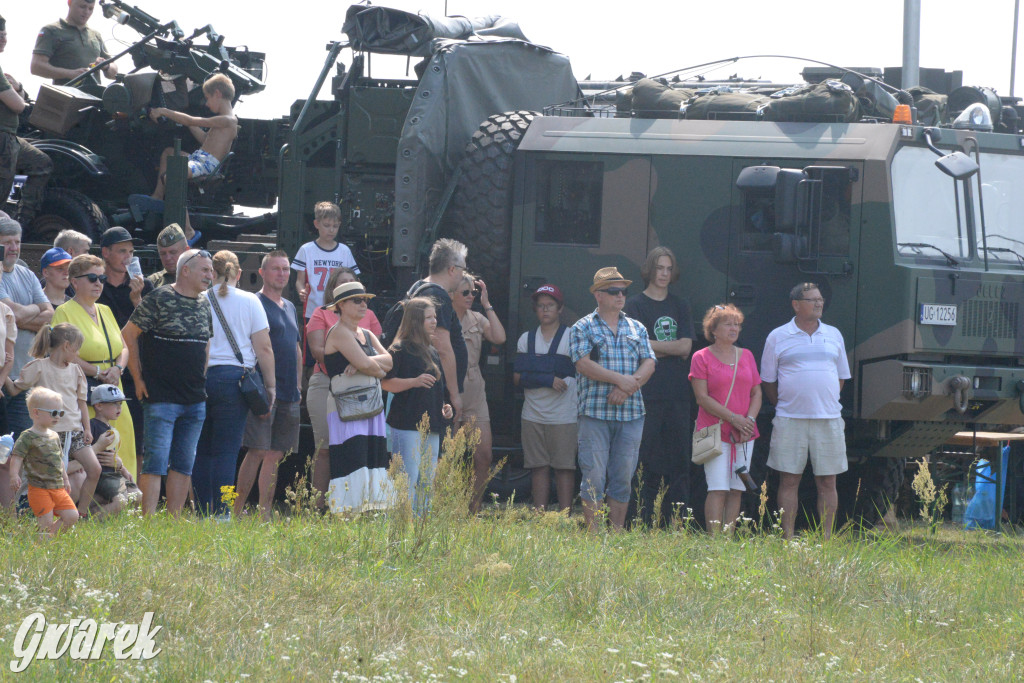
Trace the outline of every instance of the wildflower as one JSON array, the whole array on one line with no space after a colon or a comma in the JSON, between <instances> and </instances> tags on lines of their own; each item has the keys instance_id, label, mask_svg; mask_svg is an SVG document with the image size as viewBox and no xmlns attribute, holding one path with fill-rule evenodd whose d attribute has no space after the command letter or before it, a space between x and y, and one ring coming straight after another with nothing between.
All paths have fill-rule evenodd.
<instances>
[{"instance_id":1,"label":"wildflower","mask_svg":"<svg viewBox=\"0 0 1024 683\"><path fill-rule=\"evenodd\" d=\"M220 486L221 496L221 502L228 506L232 506L238 497L238 494L233 485Z\"/></svg>"}]
</instances>

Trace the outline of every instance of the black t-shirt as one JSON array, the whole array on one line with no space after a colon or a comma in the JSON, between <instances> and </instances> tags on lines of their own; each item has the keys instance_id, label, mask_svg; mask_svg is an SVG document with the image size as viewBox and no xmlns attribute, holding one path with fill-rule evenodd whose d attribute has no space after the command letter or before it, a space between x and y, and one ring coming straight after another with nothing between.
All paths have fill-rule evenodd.
<instances>
[{"instance_id":1,"label":"black t-shirt","mask_svg":"<svg viewBox=\"0 0 1024 683\"><path fill-rule=\"evenodd\" d=\"M424 413L428 413L430 420L430 432L440 434L446 425L442 413L444 402L444 378L442 373L440 378L430 389L419 387L392 394L393 398L386 422L393 428L405 430L415 430ZM426 363L420 358L400 348L390 352L393 358L393 369L387 374L386 379L399 378L403 379L414 378L426 372ZM435 364L440 370L440 360L436 350L431 347L430 354Z\"/></svg>"},{"instance_id":2,"label":"black t-shirt","mask_svg":"<svg viewBox=\"0 0 1024 683\"><path fill-rule=\"evenodd\" d=\"M205 372L208 342L212 335L212 314L208 299L204 297L193 298L180 294L172 286L168 285L157 289L143 299L130 317L130 321L140 328L140 360L148 394L147 402L154 403L162 402L186 405L206 401Z\"/></svg>"},{"instance_id":3,"label":"black t-shirt","mask_svg":"<svg viewBox=\"0 0 1024 683\"><path fill-rule=\"evenodd\" d=\"M458 389L460 393L464 391L464 382L468 367L468 352L462 332L461 324L454 310L450 295L439 285L431 285L418 292L416 296L424 296L434 299L436 303L437 326L448 330L455 359L458 384ZM413 285L410 291L414 290L423 281L419 281Z\"/></svg>"},{"instance_id":4,"label":"black t-shirt","mask_svg":"<svg viewBox=\"0 0 1024 683\"><path fill-rule=\"evenodd\" d=\"M94 442L103 434L112 428L112 427L98 418L90 418L90 428ZM115 468L106 466L101 466L101 472L116 472Z\"/></svg>"},{"instance_id":5,"label":"black t-shirt","mask_svg":"<svg viewBox=\"0 0 1024 683\"><path fill-rule=\"evenodd\" d=\"M275 360L276 390L277 400L285 402L298 402L301 398L297 376L297 356L296 345L301 339L298 330L295 305L290 301L283 298L281 306L261 293L257 294L267 314L269 325L269 333Z\"/></svg>"},{"instance_id":6,"label":"black t-shirt","mask_svg":"<svg viewBox=\"0 0 1024 683\"><path fill-rule=\"evenodd\" d=\"M130 298L130 278L126 277L120 286L115 286L108 282L104 283L103 291L98 299L99 303L106 305L111 309L119 326L123 328L128 321L135 307ZM145 296L154 290L153 284L148 280L144 280L142 296Z\"/></svg>"},{"instance_id":7,"label":"black t-shirt","mask_svg":"<svg viewBox=\"0 0 1024 683\"><path fill-rule=\"evenodd\" d=\"M669 293L665 300L659 301L653 299L641 292L628 298L625 304L624 312L645 326L651 341L671 341L683 338L695 339L693 324L688 303ZM688 378L689 360L676 356L658 357L654 374L642 389L643 400L689 400Z\"/></svg>"}]
</instances>

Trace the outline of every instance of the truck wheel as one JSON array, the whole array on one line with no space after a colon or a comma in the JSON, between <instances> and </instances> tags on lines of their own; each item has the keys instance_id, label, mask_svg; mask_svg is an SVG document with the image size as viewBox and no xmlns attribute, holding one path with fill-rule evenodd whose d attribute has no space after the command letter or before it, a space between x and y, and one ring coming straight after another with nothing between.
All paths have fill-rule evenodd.
<instances>
[{"instance_id":1,"label":"truck wheel","mask_svg":"<svg viewBox=\"0 0 1024 683\"><path fill-rule=\"evenodd\" d=\"M868 457L861 462L851 466L847 472L837 478L837 486L840 510L836 521L837 528L849 521L865 527L870 527L878 523L896 501L905 476L906 461L902 458L884 458Z\"/></svg>"},{"instance_id":2,"label":"truck wheel","mask_svg":"<svg viewBox=\"0 0 1024 683\"><path fill-rule=\"evenodd\" d=\"M93 240L98 239L109 226L107 219L96 203L83 193L64 188L48 188L40 212L31 223L30 234L26 236L25 241L52 242L60 231L66 229L76 230L88 236Z\"/></svg>"},{"instance_id":3,"label":"truck wheel","mask_svg":"<svg viewBox=\"0 0 1024 683\"><path fill-rule=\"evenodd\" d=\"M462 175L457 186L449 215L442 229L444 234L469 245L469 261L486 281L492 302L500 318L505 319L508 313L509 295L513 155L531 122L539 113L530 111L516 111L489 116L472 136L460 165Z\"/></svg>"}]
</instances>

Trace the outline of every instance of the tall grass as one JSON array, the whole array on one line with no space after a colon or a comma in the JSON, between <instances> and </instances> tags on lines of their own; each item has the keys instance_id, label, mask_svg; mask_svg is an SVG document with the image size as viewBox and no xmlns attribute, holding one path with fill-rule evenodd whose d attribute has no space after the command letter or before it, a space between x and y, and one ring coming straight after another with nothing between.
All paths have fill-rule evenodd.
<instances>
[{"instance_id":1,"label":"tall grass","mask_svg":"<svg viewBox=\"0 0 1024 683\"><path fill-rule=\"evenodd\" d=\"M469 516L470 474L463 454L469 434L448 439L434 485L432 511L418 518L400 505L385 513L340 518L296 514L267 525L249 516L223 525L203 519L129 516L80 526L51 543L39 542L32 519L2 519L0 561L9 570L0 579L0 680L309 681L499 680L503 681L687 679L698 680L1015 680L1021 676L1024 653L1024 543L1018 538L909 525L895 533L841 533L826 544L813 532L787 544L762 520L767 532L710 538L677 521L664 530L588 535L573 516L533 512L520 505L493 506L482 518ZM36 661L20 676L7 671L14 633L24 617L37 610L56 622L78 617L138 623L146 611L154 611L162 653L151 662L115 662L109 647L100 662Z\"/></svg>"}]
</instances>

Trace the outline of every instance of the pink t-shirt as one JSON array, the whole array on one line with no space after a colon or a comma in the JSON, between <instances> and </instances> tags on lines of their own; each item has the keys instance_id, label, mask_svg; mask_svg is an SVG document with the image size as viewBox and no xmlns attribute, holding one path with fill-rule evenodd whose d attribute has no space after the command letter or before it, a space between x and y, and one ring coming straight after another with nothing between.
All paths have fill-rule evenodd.
<instances>
[{"instance_id":1,"label":"pink t-shirt","mask_svg":"<svg viewBox=\"0 0 1024 683\"><path fill-rule=\"evenodd\" d=\"M707 381L708 395L720 403L724 403L732 381L733 367L721 362L707 346L692 355L689 380L699 379ZM739 415L747 415L750 405L750 395L752 387L762 382L752 353L746 349L742 349L734 387L726 408ZM716 423L720 419L708 413L701 407L698 412L695 429L701 429ZM722 440L728 440L732 428L728 422L722 421ZM755 426L754 439L760 435Z\"/></svg>"},{"instance_id":2,"label":"pink t-shirt","mask_svg":"<svg viewBox=\"0 0 1024 683\"><path fill-rule=\"evenodd\" d=\"M318 307L313 314L306 326L306 333L319 330L325 331L331 328L338 320L338 316L334 311L322 309ZM366 314L358 324L362 328L368 330L379 338L382 333L382 327L378 319L372 310L367 309ZM316 363L314 371L326 374L326 371L320 363Z\"/></svg>"}]
</instances>

